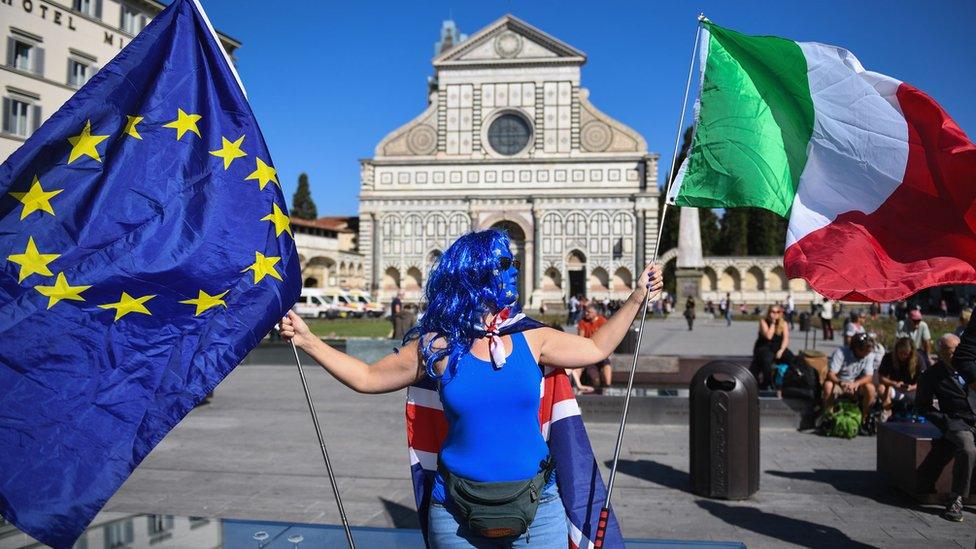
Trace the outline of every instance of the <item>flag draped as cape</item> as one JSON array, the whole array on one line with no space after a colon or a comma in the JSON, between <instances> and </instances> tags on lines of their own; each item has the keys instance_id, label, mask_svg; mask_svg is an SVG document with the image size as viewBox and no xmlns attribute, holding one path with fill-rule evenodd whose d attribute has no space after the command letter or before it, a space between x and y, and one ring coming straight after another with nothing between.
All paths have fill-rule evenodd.
<instances>
[{"instance_id":1,"label":"flag draped as cape","mask_svg":"<svg viewBox=\"0 0 976 549\"><path fill-rule=\"evenodd\" d=\"M568 378L562 369L546 368L540 389L542 394L539 414L540 426L555 462L558 488L567 516L569 531L568 548L592 548L591 538L595 537L600 511L606 496L606 489L602 479ZM437 466L437 456L449 430L437 389L437 382L428 377L408 388L406 407L406 424L412 476L417 508L422 531L427 539L427 522L432 486ZM542 327L542 323L530 318L522 316L499 329L501 336ZM623 539L615 516L611 513L603 547L623 547Z\"/></svg>"}]
</instances>

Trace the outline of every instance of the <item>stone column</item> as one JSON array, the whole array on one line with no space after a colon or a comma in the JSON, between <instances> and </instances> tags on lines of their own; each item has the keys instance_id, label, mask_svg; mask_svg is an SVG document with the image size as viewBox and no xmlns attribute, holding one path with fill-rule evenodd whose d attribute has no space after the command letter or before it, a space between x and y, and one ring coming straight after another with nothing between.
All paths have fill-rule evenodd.
<instances>
[{"instance_id":1,"label":"stone column","mask_svg":"<svg viewBox=\"0 0 976 549\"><path fill-rule=\"evenodd\" d=\"M681 207L680 212L678 243L678 253L676 261L676 291L678 300L691 296L698 300L701 295L701 281L704 265L701 243L699 215L697 208Z\"/></svg>"},{"instance_id":2,"label":"stone column","mask_svg":"<svg viewBox=\"0 0 976 549\"><path fill-rule=\"evenodd\" d=\"M636 241L635 246L636 264L633 270L635 276L639 276L647 262L645 254L646 229L644 220L645 216L645 212L641 209L636 209Z\"/></svg>"},{"instance_id":3,"label":"stone column","mask_svg":"<svg viewBox=\"0 0 976 549\"><path fill-rule=\"evenodd\" d=\"M380 250L379 235L381 228L378 223L378 217L376 213L369 213L369 220L371 227L371 246L369 261L369 274L371 290L376 291L379 289L378 279L378 273L380 262Z\"/></svg>"},{"instance_id":4,"label":"stone column","mask_svg":"<svg viewBox=\"0 0 976 549\"><path fill-rule=\"evenodd\" d=\"M541 212L534 206L532 210L533 234L531 254L532 272L532 287L530 305L531 308L536 309L541 305L541 295L542 259L542 241ZM527 245L526 256L528 258L530 254L530 250Z\"/></svg>"}]
</instances>

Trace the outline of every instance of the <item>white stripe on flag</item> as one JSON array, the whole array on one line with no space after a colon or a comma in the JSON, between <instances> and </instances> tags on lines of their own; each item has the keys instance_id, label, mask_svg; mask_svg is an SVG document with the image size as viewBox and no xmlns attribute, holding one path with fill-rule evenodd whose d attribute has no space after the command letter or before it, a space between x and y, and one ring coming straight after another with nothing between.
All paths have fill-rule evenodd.
<instances>
[{"instance_id":1,"label":"white stripe on flag","mask_svg":"<svg viewBox=\"0 0 976 549\"><path fill-rule=\"evenodd\" d=\"M413 449L415 448L409 448L410 461L412 465L420 463L423 469L431 471L436 470L437 466L437 454L429 452Z\"/></svg>"},{"instance_id":2,"label":"white stripe on flag","mask_svg":"<svg viewBox=\"0 0 976 549\"><path fill-rule=\"evenodd\" d=\"M571 520L570 521L567 516L567 523L571 539L576 546L581 549L593 549L593 543L585 538L584 538L582 533Z\"/></svg>"},{"instance_id":3,"label":"white stripe on flag","mask_svg":"<svg viewBox=\"0 0 976 549\"><path fill-rule=\"evenodd\" d=\"M576 400L572 398L555 403L553 406L550 422L555 422L568 417L581 415L580 409Z\"/></svg>"},{"instance_id":4,"label":"white stripe on flag","mask_svg":"<svg viewBox=\"0 0 976 549\"><path fill-rule=\"evenodd\" d=\"M413 404L417 406L421 406L439 410L443 409L441 401L438 392L413 386L409 386L407 393L407 405Z\"/></svg>"}]
</instances>

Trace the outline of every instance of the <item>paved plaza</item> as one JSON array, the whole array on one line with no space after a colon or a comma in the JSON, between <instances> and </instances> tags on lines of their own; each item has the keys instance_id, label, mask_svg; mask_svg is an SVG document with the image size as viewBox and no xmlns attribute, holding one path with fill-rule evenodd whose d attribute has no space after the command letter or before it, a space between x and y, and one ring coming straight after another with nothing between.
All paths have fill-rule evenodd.
<instances>
[{"instance_id":1,"label":"paved plaza","mask_svg":"<svg viewBox=\"0 0 976 549\"><path fill-rule=\"evenodd\" d=\"M973 547L976 536L976 514L968 513L964 524L951 524L938 517L938 507L919 506L884 483L875 472L875 438L830 439L791 430L763 429L762 434L761 490L753 500L737 502L702 499L688 493L688 433L685 427L638 425L628 426L614 503L626 537L743 541L750 547L816 546L821 547ZM212 403L196 409L164 440L106 506L107 511L329 523L339 521L295 367L248 365L237 368L217 390ZM403 424L403 393L369 396L350 392L314 366L306 369L351 523L359 526L416 527ZM611 457L616 425L589 424L588 429L599 460L605 465ZM696 335L708 336L752 331L752 322L732 327L704 327ZM650 334L674 330L670 345L679 345L679 323L658 321L650 325Z\"/></svg>"}]
</instances>

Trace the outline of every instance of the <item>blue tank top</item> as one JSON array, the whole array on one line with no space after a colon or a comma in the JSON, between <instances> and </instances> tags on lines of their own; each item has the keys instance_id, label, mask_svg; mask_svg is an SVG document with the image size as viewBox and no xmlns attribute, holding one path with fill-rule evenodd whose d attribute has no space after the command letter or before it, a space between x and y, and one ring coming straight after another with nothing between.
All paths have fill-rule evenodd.
<instances>
[{"instance_id":1,"label":"blue tank top","mask_svg":"<svg viewBox=\"0 0 976 549\"><path fill-rule=\"evenodd\" d=\"M525 480L537 474L549 451L540 429L539 414L542 373L522 333L511 335L513 349L502 368L496 368L488 361L478 359L469 352L461 357L452 372L448 371L441 380L439 392L448 426L448 433L440 453L441 462L451 472L468 479L489 482ZM433 500L441 502L445 500L442 480L439 474L435 478Z\"/></svg>"}]
</instances>

